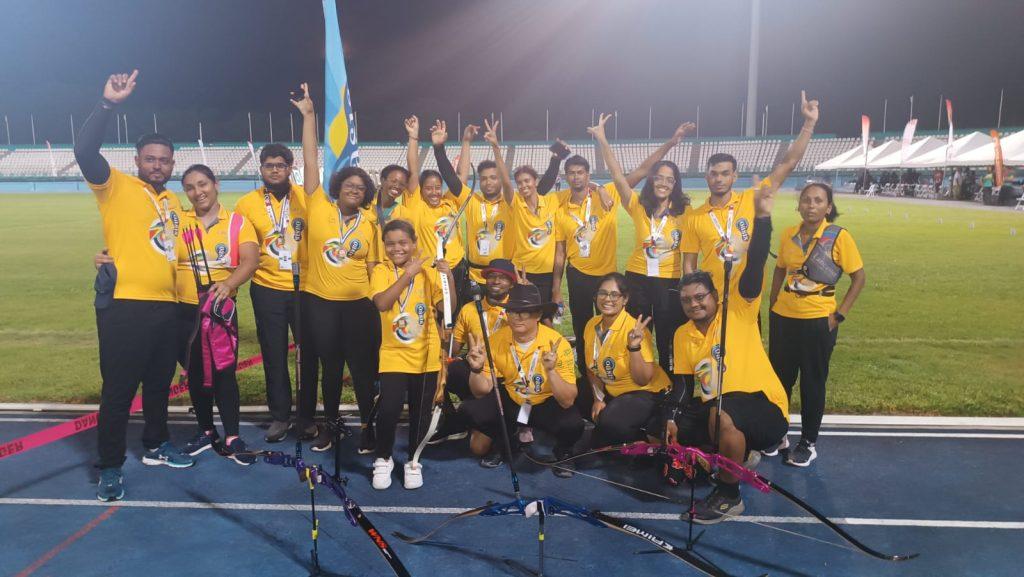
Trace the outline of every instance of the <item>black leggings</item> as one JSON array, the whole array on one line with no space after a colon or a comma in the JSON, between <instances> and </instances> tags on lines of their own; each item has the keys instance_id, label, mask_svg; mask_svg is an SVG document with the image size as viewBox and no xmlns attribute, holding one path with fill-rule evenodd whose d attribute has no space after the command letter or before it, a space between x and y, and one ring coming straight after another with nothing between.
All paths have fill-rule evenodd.
<instances>
[{"instance_id":1,"label":"black leggings","mask_svg":"<svg viewBox=\"0 0 1024 577\"><path fill-rule=\"evenodd\" d=\"M222 371L216 371L213 377L213 386L208 388L203 385L204 378L200 337L197 333L193 341L187 370L189 393L199 427L204 431L214 431L213 406L215 400L222 421L225 437L239 436L240 395L234 366ZM178 303L177 307L178 323L178 363L184 366L187 346L196 322L197 305ZM233 322L237 329L237 314Z\"/></svg>"},{"instance_id":2,"label":"black leggings","mask_svg":"<svg viewBox=\"0 0 1024 577\"><path fill-rule=\"evenodd\" d=\"M826 382L828 377L830 360L837 338L838 328L834 331L828 330L828 317L808 319L796 319L782 316L772 312L769 317L769 359L786 392L790 397L798 375L800 379L800 389L802 428L801 437L810 442L816 442L824 412L826 396Z\"/></svg>"},{"instance_id":3,"label":"black leggings","mask_svg":"<svg viewBox=\"0 0 1024 577\"><path fill-rule=\"evenodd\" d=\"M599 415L596 421L596 426L592 433L591 443L594 448L617 444L645 440L646 427L658 406L658 394L645 391L633 391L614 397L606 396L606 405Z\"/></svg>"},{"instance_id":4,"label":"black leggings","mask_svg":"<svg viewBox=\"0 0 1024 577\"><path fill-rule=\"evenodd\" d=\"M563 409L552 396L545 401L532 407L528 425L543 430L556 437L556 450L568 450L581 438L584 428L584 422L575 405ZM498 409L493 392L480 398L465 401L459 406L459 411L471 428L482 432L497 442L501 442L501 427ZM506 430L511 432L515 431L520 406L512 400L504 386L499 383L498 389L501 395L505 418ZM513 434L510 444L515 447L517 439Z\"/></svg>"},{"instance_id":5,"label":"black leggings","mask_svg":"<svg viewBox=\"0 0 1024 577\"><path fill-rule=\"evenodd\" d=\"M301 304L303 349L302 383L299 402L298 420L301 427L313 422L317 398L317 358L323 369L321 388L323 392L324 416L328 421L338 418L344 367L348 365L362 423L366 422L373 404L381 338L379 314L372 302L366 298L350 301L331 301L303 291Z\"/></svg>"},{"instance_id":6,"label":"black leggings","mask_svg":"<svg viewBox=\"0 0 1024 577\"><path fill-rule=\"evenodd\" d=\"M584 274L571 266L566 267L566 279L568 287L569 307L572 318L572 326L575 337L575 348L577 369L582 378L577 379L578 394L575 404L581 414L589 418L593 401L593 391L587 378L586 357L584 349L584 332L586 325L596 313L594 298L599 286L602 277Z\"/></svg>"},{"instance_id":7,"label":"black leggings","mask_svg":"<svg viewBox=\"0 0 1024 577\"><path fill-rule=\"evenodd\" d=\"M397 427L403 406L408 398L410 421L407 454L410 459L426 433L429 423L433 406L433 398L436 391L438 372L417 374L385 372L380 374L380 393L379 410L377 418L376 446L375 457L387 459L392 456Z\"/></svg>"},{"instance_id":8,"label":"black leggings","mask_svg":"<svg viewBox=\"0 0 1024 577\"><path fill-rule=\"evenodd\" d=\"M668 374L672 374L671 365L673 339L676 329L687 321L682 309L677 288L678 279L651 277L627 271L625 275L630 291L629 301L626 308L628 313L635 317L641 314L654 317L653 325L649 325L654 335L658 353L658 363Z\"/></svg>"}]
</instances>

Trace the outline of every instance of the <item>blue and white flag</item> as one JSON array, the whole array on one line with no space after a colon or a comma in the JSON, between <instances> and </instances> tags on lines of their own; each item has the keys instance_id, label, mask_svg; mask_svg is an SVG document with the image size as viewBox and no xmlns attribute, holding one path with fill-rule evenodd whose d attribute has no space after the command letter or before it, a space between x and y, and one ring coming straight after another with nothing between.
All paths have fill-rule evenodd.
<instances>
[{"instance_id":1,"label":"blue and white flag","mask_svg":"<svg viewBox=\"0 0 1024 577\"><path fill-rule=\"evenodd\" d=\"M326 186L332 174L346 166L359 164L358 140L354 123L354 115L351 102L336 4L335 0L322 0L325 23L325 103L324 126L324 171L322 181Z\"/></svg>"}]
</instances>

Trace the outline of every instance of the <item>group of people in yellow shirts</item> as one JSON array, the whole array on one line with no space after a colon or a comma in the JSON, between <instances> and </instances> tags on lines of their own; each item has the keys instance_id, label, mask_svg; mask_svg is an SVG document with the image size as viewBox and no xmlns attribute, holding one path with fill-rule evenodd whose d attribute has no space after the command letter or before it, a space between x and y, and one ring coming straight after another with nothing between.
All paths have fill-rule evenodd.
<instances>
[{"instance_id":1,"label":"group of people in yellow shirts","mask_svg":"<svg viewBox=\"0 0 1024 577\"><path fill-rule=\"evenodd\" d=\"M238 433L238 387L233 367L202 379L211 364L195 361L194 318L204 299L227 300L248 280L264 368L271 419L264 441L279 442L293 432L316 452L331 449L334 437L314 416L321 392L326 423L338 418L344 369L348 368L360 412L359 453L373 455L372 486L382 491L393 484L397 425L406 404L410 423L402 480L408 490L424 485L417 447L470 436L469 446L485 468L502 465L502 417L516 447L530 446L536 429L556 439L552 456L542 457L561 478L574 475L569 459L592 421L591 447L646 440L713 446L738 463L784 451L790 464L806 467L815 457L829 362L836 335L864 283L863 264L850 233L832 223L837 215L831 187L811 182L799 194L800 223L782 232L770 294L769 352L762 346L759 313L775 193L800 161L818 119L818 103L802 97L803 129L770 175L747 190L736 191L737 161L725 153L709 157L706 178L711 197L696 209L683 191L679 167L663 158L692 128L687 123L630 174L624 171L604 135L605 115L590 129L613 179L603 186L591 183L589 162L558 140L543 176L528 165L509 170L501 153L497 123L485 122L484 137L494 157L471 167L470 146L481 127L466 127L457 168L446 157L447 126L439 120L428 130L438 170L419 170L419 118L407 118L408 165L385 167L378 186L363 169L349 165L320 183L316 114L306 86L292 103L303 117L303 187L291 183L292 152L273 143L259 151L263 186L241 197L232 213L219 204L217 178L205 165L185 170L181 183L193 208L186 212L166 186L173 168L173 145L161 135L147 135L137 143L137 177L111 169L98 153L107 118L135 87L136 73L112 75L79 138L75 156L99 203L107 250L97 257L97 317L103 385L99 429L100 500L122 499L127 410L140 382L144 385L145 419L143 463L187 467L209 447L245 465L255 460ZM177 361L186 368L199 431L181 450L167 442L167 392ZM743 512L737 481L723 471L714 490L696 505L696 521L712 523ZM620 207L634 221L634 246L622 275L616 263ZM789 397L798 375L801 380L802 432L796 447L788 447ZM295 416L288 371L289 327L301 346L303 361ZM189 255L180 233L197 227L206 237L202 255ZM573 337L560 334L563 276L566 284ZM851 288L837 307L834 287L844 272L852 277ZM440 430L427 434L436 404L444 408ZM209 283L193 283L193 267L203 259ZM222 417L223 440L212 421L214 401ZM551 192L561 169L569 188ZM479 193L466 185L475 169Z\"/></svg>"}]
</instances>

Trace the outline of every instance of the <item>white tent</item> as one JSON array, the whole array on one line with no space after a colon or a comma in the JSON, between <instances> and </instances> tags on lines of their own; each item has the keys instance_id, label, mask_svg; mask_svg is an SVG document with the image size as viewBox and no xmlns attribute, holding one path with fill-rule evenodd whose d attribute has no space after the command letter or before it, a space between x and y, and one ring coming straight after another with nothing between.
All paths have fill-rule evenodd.
<instances>
[{"instance_id":1,"label":"white tent","mask_svg":"<svg viewBox=\"0 0 1024 577\"><path fill-rule=\"evenodd\" d=\"M868 169L899 168L904 161L908 160L931 151L937 148L944 147L944 142L932 136L928 136L915 142L907 146L905 150L901 146L894 149L869 161L868 165Z\"/></svg>"},{"instance_id":2,"label":"white tent","mask_svg":"<svg viewBox=\"0 0 1024 577\"><path fill-rule=\"evenodd\" d=\"M969 150L958 153L950 162L950 166L988 166L994 164L995 152L994 142L989 142L988 144ZM1008 165L1019 165L1024 164L1024 130L1000 139L1000 143L1003 153L1004 163Z\"/></svg>"},{"instance_id":3,"label":"white tent","mask_svg":"<svg viewBox=\"0 0 1024 577\"><path fill-rule=\"evenodd\" d=\"M953 164L952 160L958 155L965 154L992 143L992 138L979 132L973 132L956 140L952 144L935 149L925 154L919 155L915 158L905 160L901 166L905 168L927 168L951 166Z\"/></svg>"},{"instance_id":4,"label":"white tent","mask_svg":"<svg viewBox=\"0 0 1024 577\"><path fill-rule=\"evenodd\" d=\"M866 164L870 169L872 161L892 153L894 151L898 153L900 148L900 142L895 140L889 140L880 145L868 150L866 163L864 154L858 149L857 154L839 163L838 169L858 169L863 168Z\"/></svg>"},{"instance_id":5,"label":"white tent","mask_svg":"<svg viewBox=\"0 0 1024 577\"><path fill-rule=\"evenodd\" d=\"M858 145L857 147L842 153L815 166L815 170L836 170L846 160L855 156L859 155L862 149L862 145Z\"/></svg>"}]
</instances>

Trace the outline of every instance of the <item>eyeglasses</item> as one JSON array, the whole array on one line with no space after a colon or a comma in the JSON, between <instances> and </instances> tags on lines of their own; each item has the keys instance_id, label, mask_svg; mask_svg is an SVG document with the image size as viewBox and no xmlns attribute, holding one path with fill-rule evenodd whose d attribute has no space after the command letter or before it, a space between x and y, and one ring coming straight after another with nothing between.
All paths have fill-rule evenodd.
<instances>
[{"instance_id":1,"label":"eyeglasses","mask_svg":"<svg viewBox=\"0 0 1024 577\"><path fill-rule=\"evenodd\" d=\"M622 293L615 291L611 291L599 290L596 294L597 298L609 299L610 300L618 300L623 297Z\"/></svg>"},{"instance_id":2,"label":"eyeglasses","mask_svg":"<svg viewBox=\"0 0 1024 577\"><path fill-rule=\"evenodd\" d=\"M355 191L363 193L367 190L366 186L360 184L344 183L341 187L342 190L349 191Z\"/></svg>"},{"instance_id":3,"label":"eyeglasses","mask_svg":"<svg viewBox=\"0 0 1024 577\"><path fill-rule=\"evenodd\" d=\"M676 182L676 178L669 176L655 175L652 180L656 183L664 183L670 185L674 185Z\"/></svg>"},{"instance_id":4,"label":"eyeglasses","mask_svg":"<svg viewBox=\"0 0 1024 577\"><path fill-rule=\"evenodd\" d=\"M524 320L529 319L532 315L534 311L516 311L506 310L509 319Z\"/></svg>"},{"instance_id":5,"label":"eyeglasses","mask_svg":"<svg viewBox=\"0 0 1024 577\"><path fill-rule=\"evenodd\" d=\"M707 292L703 293L699 293L691 297L681 296L680 299L683 304L695 304L699 303L708 297L712 293Z\"/></svg>"},{"instance_id":6,"label":"eyeglasses","mask_svg":"<svg viewBox=\"0 0 1024 577\"><path fill-rule=\"evenodd\" d=\"M289 169L289 165L285 163L263 163L262 166L263 169L269 171L274 171L278 170L283 171Z\"/></svg>"}]
</instances>

